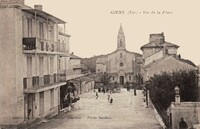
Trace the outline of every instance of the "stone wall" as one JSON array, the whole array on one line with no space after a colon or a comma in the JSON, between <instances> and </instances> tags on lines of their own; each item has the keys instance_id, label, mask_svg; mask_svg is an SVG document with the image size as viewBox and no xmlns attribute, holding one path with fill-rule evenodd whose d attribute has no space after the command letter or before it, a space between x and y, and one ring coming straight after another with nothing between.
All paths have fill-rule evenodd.
<instances>
[{"instance_id":1,"label":"stone wall","mask_svg":"<svg viewBox=\"0 0 200 129\"><path fill-rule=\"evenodd\" d=\"M160 50L160 51L146 58L145 59L144 65L147 65L162 58L163 56L164 58L164 54L162 50Z\"/></svg>"},{"instance_id":2,"label":"stone wall","mask_svg":"<svg viewBox=\"0 0 200 129\"><path fill-rule=\"evenodd\" d=\"M200 103L198 102L182 102L179 104L172 103L170 107L171 118L172 122L172 129L179 129L179 122L181 118L184 118L184 121L188 124L188 128L192 128L195 125L200 123L200 117L199 119L200 113Z\"/></svg>"}]
</instances>

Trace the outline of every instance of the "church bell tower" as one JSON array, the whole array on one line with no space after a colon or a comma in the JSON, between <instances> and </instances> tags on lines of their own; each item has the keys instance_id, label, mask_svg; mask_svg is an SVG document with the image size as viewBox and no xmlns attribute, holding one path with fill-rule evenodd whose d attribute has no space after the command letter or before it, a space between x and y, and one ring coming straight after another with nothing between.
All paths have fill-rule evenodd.
<instances>
[{"instance_id":1,"label":"church bell tower","mask_svg":"<svg viewBox=\"0 0 200 129\"><path fill-rule=\"evenodd\" d=\"M120 24L120 27L118 32L117 41L117 50L121 50L126 49L125 40L125 36L123 31L122 24Z\"/></svg>"}]
</instances>

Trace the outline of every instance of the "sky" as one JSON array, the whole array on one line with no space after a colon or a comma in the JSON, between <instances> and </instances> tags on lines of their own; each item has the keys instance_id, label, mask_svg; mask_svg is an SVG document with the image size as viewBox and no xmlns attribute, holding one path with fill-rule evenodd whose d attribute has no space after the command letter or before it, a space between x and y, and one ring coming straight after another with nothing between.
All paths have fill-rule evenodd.
<instances>
[{"instance_id":1,"label":"sky","mask_svg":"<svg viewBox=\"0 0 200 129\"><path fill-rule=\"evenodd\" d=\"M83 58L87 57L91 57L95 55L107 54L116 50L117 44L117 34L121 23L122 24L126 40L126 48L130 51L142 54L140 47L149 42L149 34L164 32L165 40L179 46L178 53L182 58L192 60L196 65L200 65L200 15L199 0L166 0L121 0L51 0L25 0L25 4L32 7L36 4L40 4L43 5L43 11L47 12L67 22L66 27L66 33L71 35L70 42L70 51L76 55Z\"/></svg>"}]
</instances>

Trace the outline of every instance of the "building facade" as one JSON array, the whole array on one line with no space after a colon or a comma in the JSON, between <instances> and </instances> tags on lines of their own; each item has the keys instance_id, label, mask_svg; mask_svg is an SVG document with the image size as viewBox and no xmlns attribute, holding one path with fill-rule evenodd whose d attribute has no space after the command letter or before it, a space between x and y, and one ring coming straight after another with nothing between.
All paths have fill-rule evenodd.
<instances>
[{"instance_id":1,"label":"building facade","mask_svg":"<svg viewBox=\"0 0 200 129\"><path fill-rule=\"evenodd\" d=\"M110 74L112 76L111 78L111 82L116 82L120 84L120 85L124 85L126 82L130 82L131 83L136 82L137 79L136 78L137 74L140 74L141 69L142 57L140 54L128 51L126 48L125 36L123 30L122 25L120 25L117 38L117 50L109 54L101 56L100 58L97 58L96 63L96 73L102 73L106 72Z\"/></svg>"},{"instance_id":2,"label":"building facade","mask_svg":"<svg viewBox=\"0 0 200 129\"><path fill-rule=\"evenodd\" d=\"M35 5L35 9L24 5L24 0L8 0L0 2L0 17L2 18L0 21L0 57L2 64L0 68L2 74L0 74L1 89L0 94L0 125L8 125L13 126L22 125L34 120L51 117L58 114L60 106L60 87L66 84L65 80L62 80L64 74L65 75L67 63L69 59L69 39L70 35L65 34L65 24L66 22L42 10L42 5Z\"/></svg>"},{"instance_id":3,"label":"building facade","mask_svg":"<svg viewBox=\"0 0 200 129\"><path fill-rule=\"evenodd\" d=\"M165 38L164 33L159 33L155 34L150 34L149 43L146 44L141 47L141 49L143 53L143 70L142 72L144 81L147 81L149 78L154 76L154 74L161 74L162 72L166 72L170 73L175 72L181 70L196 70L198 69L194 66L182 60L180 56L177 55L177 51L179 47L178 45L165 41Z\"/></svg>"}]
</instances>

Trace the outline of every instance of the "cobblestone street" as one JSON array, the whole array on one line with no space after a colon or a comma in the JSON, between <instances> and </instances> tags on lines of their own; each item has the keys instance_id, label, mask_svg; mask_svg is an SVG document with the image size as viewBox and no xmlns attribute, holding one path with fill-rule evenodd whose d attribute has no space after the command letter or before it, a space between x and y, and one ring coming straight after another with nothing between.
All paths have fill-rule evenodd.
<instances>
[{"instance_id":1,"label":"cobblestone street","mask_svg":"<svg viewBox=\"0 0 200 129\"><path fill-rule=\"evenodd\" d=\"M161 127L159 123L155 118L152 111L148 108L145 107L145 103L143 102L143 98L142 91L137 91L137 96L134 96L134 95L133 91L128 92L124 89L123 88L121 93L115 93L111 95L114 100L113 104L108 103L107 96L107 94L99 93L99 97L97 100L95 97L95 93L92 91L88 93L83 94L81 97L80 101L78 103L80 110L74 111L64 114L55 117L49 120L45 123L32 127L31 129L161 129Z\"/></svg>"}]
</instances>

